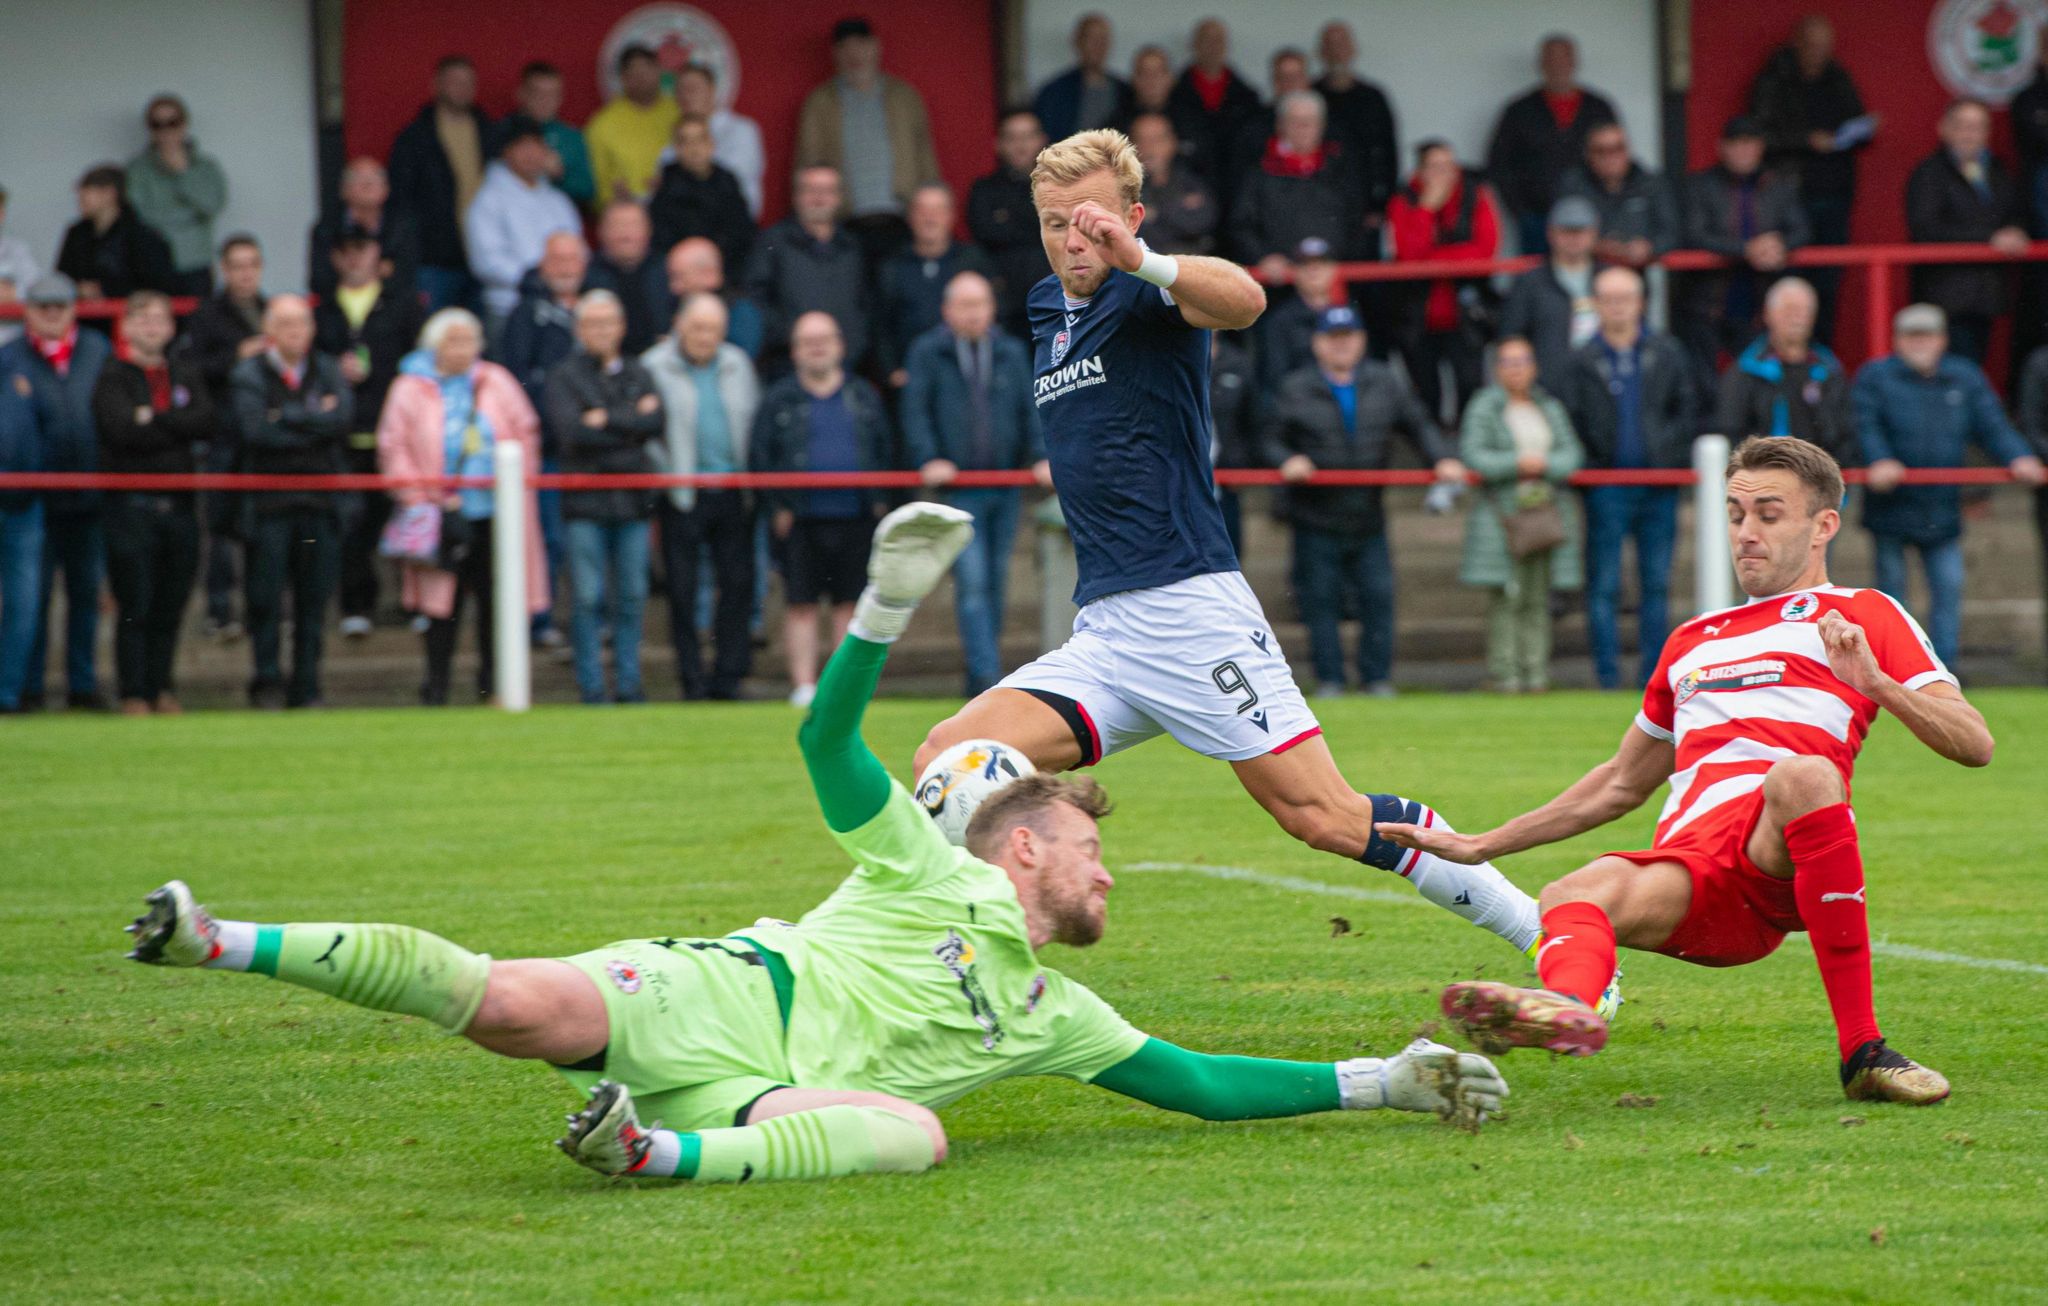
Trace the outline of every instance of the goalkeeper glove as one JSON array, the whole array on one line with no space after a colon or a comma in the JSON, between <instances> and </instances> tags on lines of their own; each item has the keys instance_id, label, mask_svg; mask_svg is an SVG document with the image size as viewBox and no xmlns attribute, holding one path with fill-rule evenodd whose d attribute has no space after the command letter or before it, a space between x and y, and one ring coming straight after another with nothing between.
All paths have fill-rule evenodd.
<instances>
[{"instance_id":1,"label":"goalkeeper glove","mask_svg":"<svg viewBox=\"0 0 2048 1306\"><path fill-rule=\"evenodd\" d=\"M972 515L960 509L931 502L915 502L899 507L882 519L873 538L868 567L869 581L857 603L848 633L871 643L892 643L901 635L918 603L935 587L973 536Z\"/></svg>"},{"instance_id":2,"label":"goalkeeper glove","mask_svg":"<svg viewBox=\"0 0 2048 1306\"><path fill-rule=\"evenodd\" d=\"M1498 1111L1509 1090L1496 1067L1482 1055L1458 1052L1447 1046L1420 1038L1391 1058L1360 1058L1336 1063L1341 1105L1346 1110L1394 1109L1459 1117L1477 1122Z\"/></svg>"}]
</instances>

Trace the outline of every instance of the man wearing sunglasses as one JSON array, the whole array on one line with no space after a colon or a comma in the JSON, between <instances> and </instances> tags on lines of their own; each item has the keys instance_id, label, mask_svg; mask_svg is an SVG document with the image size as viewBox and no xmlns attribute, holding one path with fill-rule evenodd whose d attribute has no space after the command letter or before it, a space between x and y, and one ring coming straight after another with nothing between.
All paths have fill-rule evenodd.
<instances>
[{"instance_id":1,"label":"man wearing sunglasses","mask_svg":"<svg viewBox=\"0 0 2048 1306\"><path fill-rule=\"evenodd\" d=\"M162 235L171 247L174 276L168 290L174 295L204 297L213 292L212 262L215 248L214 220L226 206L228 190L224 171L216 160L198 150L190 135L188 108L178 96L164 93L151 100L144 115L150 144L125 167L128 201L142 221Z\"/></svg>"}]
</instances>

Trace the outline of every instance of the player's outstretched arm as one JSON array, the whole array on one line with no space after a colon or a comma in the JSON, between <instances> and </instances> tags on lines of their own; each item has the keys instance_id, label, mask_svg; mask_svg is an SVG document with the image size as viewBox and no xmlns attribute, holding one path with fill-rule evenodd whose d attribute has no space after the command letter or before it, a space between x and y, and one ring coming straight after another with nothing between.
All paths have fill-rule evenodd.
<instances>
[{"instance_id":1,"label":"player's outstretched arm","mask_svg":"<svg viewBox=\"0 0 2048 1306\"><path fill-rule=\"evenodd\" d=\"M891 776L861 738L860 727L866 706L873 695L890 644L901 635L918 603L934 588L972 537L971 514L935 503L912 503L894 510L878 525L870 553L868 584L858 602L847 636L828 662L798 740L828 827L837 832L856 830L880 813L890 794Z\"/></svg>"},{"instance_id":2,"label":"player's outstretched arm","mask_svg":"<svg viewBox=\"0 0 2048 1306\"><path fill-rule=\"evenodd\" d=\"M1239 330L1250 327L1266 308L1266 292L1241 266L1224 259L1202 256L1162 254L1145 249L1122 216L1090 201L1077 205L1071 219L1107 263L1164 288L1179 307L1189 325L1204 329Z\"/></svg>"},{"instance_id":3,"label":"player's outstretched arm","mask_svg":"<svg viewBox=\"0 0 2048 1306\"><path fill-rule=\"evenodd\" d=\"M1413 824L1377 823L1374 830L1397 845L1429 852L1454 862L1474 865L1533 847L1562 841L1603 825L1639 808L1670 777L1675 759L1673 744L1632 723L1615 755L1591 771L1549 803L1487 832L1467 835Z\"/></svg>"},{"instance_id":4,"label":"player's outstretched arm","mask_svg":"<svg viewBox=\"0 0 2048 1306\"><path fill-rule=\"evenodd\" d=\"M1391 1109L1434 1113L1475 1126L1498 1109L1509 1088L1489 1060L1420 1038L1392 1058L1357 1058L1337 1063L1311 1063L1250 1057L1200 1054L1153 1037L1123 1061L1094 1076L1094 1084L1152 1105L1214 1121L1285 1117L1339 1110Z\"/></svg>"}]
</instances>

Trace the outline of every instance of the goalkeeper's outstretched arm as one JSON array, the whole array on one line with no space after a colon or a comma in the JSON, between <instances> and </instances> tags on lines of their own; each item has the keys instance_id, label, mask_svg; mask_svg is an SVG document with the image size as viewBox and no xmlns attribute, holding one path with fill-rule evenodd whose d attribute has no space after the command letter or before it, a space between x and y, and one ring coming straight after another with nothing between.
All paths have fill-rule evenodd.
<instances>
[{"instance_id":1,"label":"goalkeeper's outstretched arm","mask_svg":"<svg viewBox=\"0 0 2048 1306\"><path fill-rule=\"evenodd\" d=\"M918 603L933 589L972 537L971 515L959 509L932 503L913 503L894 510L879 523L870 552L869 583L860 597L847 635L824 669L808 716L799 731L799 743L826 822L836 833L856 830L880 813L890 794L890 774L861 738L861 720L874 692L891 643L901 635Z\"/></svg>"},{"instance_id":2,"label":"goalkeeper's outstretched arm","mask_svg":"<svg viewBox=\"0 0 2048 1306\"><path fill-rule=\"evenodd\" d=\"M1499 1108L1509 1089L1487 1058L1419 1039L1395 1056L1322 1063L1195 1053L1153 1037L1128 1058L1095 1076L1094 1084L1158 1107L1214 1121L1274 1118L1341 1110L1391 1109L1435 1113L1474 1125Z\"/></svg>"}]
</instances>

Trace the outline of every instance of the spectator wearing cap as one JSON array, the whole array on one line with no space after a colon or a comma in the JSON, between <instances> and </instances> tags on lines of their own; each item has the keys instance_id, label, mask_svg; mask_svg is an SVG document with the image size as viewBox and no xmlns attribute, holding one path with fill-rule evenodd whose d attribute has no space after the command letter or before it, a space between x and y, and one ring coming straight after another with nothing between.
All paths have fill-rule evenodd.
<instances>
[{"instance_id":1,"label":"spectator wearing cap","mask_svg":"<svg viewBox=\"0 0 2048 1306\"><path fill-rule=\"evenodd\" d=\"M1282 297L1260 320L1255 329L1259 356L1260 387L1269 395L1275 393L1288 375L1313 363L1312 340L1317 319L1327 307L1350 302L1329 243L1318 237L1308 237L1299 242L1290 254L1292 294Z\"/></svg>"},{"instance_id":2,"label":"spectator wearing cap","mask_svg":"<svg viewBox=\"0 0 2048 1306\"><path fill-rule=\"evenodd\" d=\"M560 231L581 231L581 218L572 202L546 178L550 152L540 123L516 116L501 124L501 154L486 169L485 179L466 213L465 232L472 273L481 286L488 333L494 336L518 301L520 283L526 272L539 262L547 237Z\"/></svg>"},{"instance_id":3,"label":"spectator wearing cap","mask_svg":"<svg viewBox=\"0 0 2048 1306\"><path fill-rule=\"evenodd\" d=\"M563 77L558 67L545 61L533 61L523 67L516 95L516 117L538 124L550 153L545 171L548 181L582 209L591 206L596 195L596 183L582 130L560 117L564 91Z\"/></svg>"},{"instance_id":4,"label":"spectator wearing cap","mask_svg":"<svg viewBox=\"0 0 2048 1306\"><path fill-rule=\"evenodd\" d=\"M19 237L7 234L5 228L7 193L4 187L0 187L0 307L18 304L27 287L37 279L41 270L27 243ZM17 337L21 329L17 324L0 319L0 346Z\"/></svg>"},{"instance_id":5,"label":"spectator wearing cap","mask_svg":"<svg viewBox=\"0 0 2048 1306\"><path fill-rule=\"evenodd\" d=\"M254 669L249 695L252 706L265 709L314 707L321 704L320 672L327 609L339 579L342 511L335 495L323 491L293 490L251 496L245 599ZM264 351L239 363L230 375L230 394L241 442L241 468L253 474L316 476L341 473L354 416L352 392L334 359L315 351L312 308L298 295L278 295L266 304L263 322ZM281 661L285 592L291 594L292 656L288 682Z\"/></svg>"},{"instance_id":6,"label":"spectator wearing cap","mask_svg":"<svg viewBox=\"0 0 2048 1306\"><path fill-rule=\"evenodd\" d=\"M649 209L656 250L667 251L688 237L706 237L718 245L724 262L742 267L757 231L738 177L715 161L715 146L708 119L687 113L675 124L673 160L664 166Z\"/></svg>"},{"instance_id":7,"label":"spectator wearing cap","mask_svg":"<svg viewBox=\"0 0 2048 1306\"><path fill-rule=\"evenodd\" d=\"M881 45L867 19L849 18L836 23L831 34L835 76L806 96L799 117L795 164L798 171L820 164L837 169L844 182L842 214L872 269L904 242L908 234L903 215L912 194L921 185L942 180L923 98L907 83L881 71Z\"/></svg>"},{"instance_id":8,"label":"spectator wearing cap","mask_svg":"<svg viewBox=\"0 0 2048 1306\"><path fill-rule=\"evenodd\" d=\"M756 599L756 512L752 491L678 486L664 492L657 506L672 639L683 699L737 699L751 664L750 613ZM757 376L747 353L727 339L729 316L725 303L713 289L685 294L670 334L647 351L641 359L662 396L665 419L663 438L651 445L658 469L671 474L716 474L744 472L749 465L751 427L761 398ZM707 588L716 592L710 622L715 653L708 683L698 636L700 603Z\"/></svg>"},{"instance_id":9,"label":"spectator wearing cap","mask_svg":"<svg viewBox=\"0 0 2048 1306\"><path fill-rule=\"evenodd\" d=\"M179 632L199 563L199 524L192 492L112 491L105 498L106 567L118 612L114 640L118 690L124 714L178 713L173 676ZM195 360L167 352L177 328L168 296L145 290L129 297L123 318L123 355L106 363L93 396L103 470L112 474L191 474L215 424L211 404Z\"/></svg>"},{"instance_id":10,"label":"spectator wearing cap","mask_svg":"<svg viewBox=\"0 0 2048 1306\"><path fill-rule=\"evenodd\" d=\"M1615 122L1617 115L1610 100L1577 82L1578 60L1576 43L1570 36L1554 33L1543 38L1538 51L1539 84L1503 107L1489 145L1487 173L1516 219L1520 250L1525 253L1543 253L1546 215L1560 194L1560 180L1585 157L1589 132L1601 124Z\"/></svg>"},{"instance_id":11,"label":"spectator wearing cap","mask_svg":"<svg viewBox=\"0 0 2048 1306\"><path fill-rule=\"evenodd\" d=\"M1449 143L1435 139L1418 145L1416 173L1390 203L1387 217L1396 261L1491 259L1499 253L1502 219L1489 187L1475 174L1463 168ZM1484 334L1476 310L1484 291L1481 283L1441 279L1408 291L1402 310L1397 342L1419 398L1433 418L1443 413L1443 368L1448 367L1452 376L1454 409L1460 410L1480 384Z\"/></svg>"},{"instance_id":12,"label":"spectator wearing cap","mask_svg":"<svg viewBox=\"0 0 2048 1306\"><path fill-rule=\"evenodd\" d=\"M1722 351L1734 356L1754 337L1768 279L1784 270L1788 254L1809 242L1806 216L1798 201L1796 180L1762 168L1766 141L1758 122L1740 115L1726 123L1718 145L1719 163L1687 177L1684 207L1684 244L1739 260L1740 266L1731 271L1690 275L1680 328L1693 352L1705 386L1711 389Z\"/></svg>"},{"instance_id":13,"label":"spectator wearing cap","mask_svg":"<svg viewBox=\"0 0 2048 1306\"><path fill-rule=\"evenodd\" d=\"M1738 441L1745 435L1794 436L1821 446L1845 466L1857 462L1856 441L1850 415L1848 378L1840 360L1814 338L1819 301L1813 285L1796 276L1777 280L1765 294L1762 315L1765 332L1747 346L1720 378L1715 429Z\"/></svg>"},{"instance_id":14,"label":"spectator wearing cap","mask_svg":"<svg viewBox=\"0 0 2048 1306\"><path fill-rule=\"evenodd\" d=\"M246 232L227 236L220 251L220 291L202 302L187 322L181 347L196 359L215 414L216 429L204 457L204 470L217 473L237 471L240 450L230 390L230 377L238 363L262 353L267 346L261 326L267 301L262 290L264 258L257 240ZM225 641L241 637L242 627L235 617L245 495L210 491L201 497L206 534L204 580L208 636Z\"/></svg>"},{"instance_id":15,"label":"spectator wearing cap","mask_svg":"<svg viewBox=\"0 0 2048 1306\"><path fill-rule=\"evenodd\" d=\"M111 164L93 167L82 176L75 189L80 218L66 230L55 269L73 282L77 296L88 299L121 298L140 288L167 291L176 281L169 247L160 234L141 220L126 201L124 173Z\"/></svg>"},{"instance_id":16,"label":"spectator wearing cap","mask_svg":"<svg viewBox=\"0 0 2048 1306\"><path fill-rule=\"evenodd\" d=\"M1995 392L1976 363L1951 349L1942 310L1933 304L1913 304L1894 317L1894 353L1864 364L1851 388L1856 436L1867 469L1864 522L1875 544L1876 587L1904 603L1908 600L1906 547L1917 552L1929 593L1926 627L1936 656L1953 667L1959 652L1964 573L1962 498L1958 487L1901 484L1909 469L1964 467L1972 444L2024 483L2041 485L2043 462L2009 422Z\"/></svg>"},{"instance_id":17,"label":"spectator wearing cap","mask_svg":"<svg viewBox=\"0 0 2048 1306\"><path fill-rule=\"evenodd\" d=\"M1303 484L1319 470L1385 470L1393 464L1395 434L1404 437L1445 483L1462 481L1465 471L1431 416L1388 366L1367 357L1363 320L1351 306L1337 303L1318 315L1313 343L1314 363L1289 375L1280 387L1267 428L1267 457L1289 485L1289 514L1294 527L1294 584L1302 618L1308 626L1319 696L1340 695L1346 686L1340 620L1348 606L1357 611L1362 628L1355 661L1361 689L1375 696L1392 696L1395 588L1380 487L1322 487Z\"/></svg>"},{"instance_id":18,"label":"spectator wearing cap","mask_svg":"<svg viewBox=\"0 0 2048 1306\"><path fill-rule=\"evenodd\" d=\"M1460 569L1460 582L1488 591L1487 660L1492 687L1499 693L1544 692L1549 687L1552 623L1550 604L1553 592L1579 590L1583 574L1577 502L1567 480L1583 464L1583 450L1563 405L1539 385L1535 351L1528 339L1510 335L1498 342L1494 360L1494 383L1478 392L1467 407L1461 424L1460 459L1480 479L1480 500L1469 514ZM1554 512L1561 539L1539 548L1542 541L1519 536L1509 524L1546 508Z\"/></svg>"},{"instance_id":19,"label":"spectator wearing cap","mask_svg":"<svg viewBox=\"0 0 2048 1306\"><path fill-rule=\"evenodd\" d=\"M1353 66L1357 56L1356 40L1349 22L1331 20L1319 32L1318 51L1324 72L1312 87L1323 97L1327 109L1330 134L1353 151L1353 165L1364 185L1365 207L1369 222L1377 224L1399 184L1399 160L1395 114L1390 101L1381 87L1356 75Z\"/></svg>"},{"instance_id":20,"label":"spectator wearing cap","mask_svg":"<svg viewBox=\"0 0 2048 1306\"><path fill-rule=\"evenodd\" d=\"M635 200L617 200L608 205L598 223L597 244L586 280L588 288L606 288L618 296L625 310L627 322L626 351L636 355L650 345L668 325L663 315L667 305L667 276L664 261L653 256L652 225L645 206Z\"/></svg>"},{"instance_id":21,"label":"spectator wearing cap","mask_svg":"<svg viewBox=\"0 0 2048 1306\"><path fill-rule=\"evenodd\" d=\"M229 191L225 172L214 158L200 151L191 137L188 108L179 96L164 93L149 101L144 117L149 144L128 163L125 173L127 200L144 223L162 235L169 245L173 275L165 293L201 297L211 293L215 219L226 206Z\"/></svg>"},{"instance_id":22,"label":"spectator wearing cap","mask_svg":"<svg viewBox=\"0 0 2048 1306\"><path fill-rule=\"evenodd\" d=\"M649 491L631 488L564 491L562 500L575 605L572 642L579 695L585 704L645 702L639 658L649 574L649 525L654 495ZM626 328L623 307L610 291L593 290L580 297L575 311L578 348L549 372L544 419L560 452L565 474L644 474L653 470L647 446L665 431L662 402L654 381L638 359L621 353ZM612 649L612 683L608 685L602 656L601 633Z\"/></svg>"},{"instance_id":23,"label":"spectator wearing cap","mask_svg":"<svg viewBox=\"0 0 2048 1306\"><path fill-rule=\"evenodd\" d=\"M899 389L909 381L908 362L915 341L941 324L943 302L955 280L962 272L974 272L986 280L994 274L994 267L978 247L954 239L956 208L951 190L941 183L922 187L913 195L909 210L911 243L887 260L879 269L877 294L882 331L878 344L881 368L892 388Z\"/></svg>"},{"instance_id":24,"label":"spectator wearing cap","mask_svg":"<svg viewBox=\"0 0 2048 1306\"><path fill-rule=\"evenodd\" d=\"M1998 255L2024 253L2028 246L2019 192L2008 170L1989 149L1991 121L1989 109L1979 101L1965 99L1952 102L1939 121L1940 147L1913 170L1906 184L1905 207L1910 241L1985 243ZM2007 308L2007 273L1996 266L1948 265L1914 268L1913 293L1918 299L1941 309L1946 316L1947 348L1982 367L1994 318Z\"/></svg>"},{"instance_id":25,"label":"spectator wearing cap","mask_svg":"<svg viewBox=\"0 0 2048 1306\"><path fill-rule=\"evenodd\" d=\"M1363 234L1363 190L1340 145L1326 138L1324 108L1320 95L1305 89L1283 95L1275 110L1276 129L1258 162L1238 179L1231 226L1239 257L1273 279L1285 274L1288 254L1306 237L1324 239L1340 259L1361 247Z\"/></svg>"},{"instance_id":26,"label":"spectator wearing cap","mask_svg":"<svg viewBox=\"0 0 2048 1306\"><path fill-rule=\"evenodd\" d=\"M753 120L720 105L715 71L703 63L690 63L675 76L675 95L683 115L701 117L709 124L715 162L732 173L740 185L751 218L758 220L762 206L765 159L759 125ZM673 160L664 156L663 164Z\"/></svg>"},{"instance_id":27,"label":"spectator wearing cap","mask_svg":"<svg viewBox=\"0 0 2048 1306\"><path fill-rule=\"evenodd\" d=\"M1573 355L1564 375L1546 386L1562 399L1585 450L1587 467L1606 470L1673 469L1688 467L1696 427L1697 393L1687 353L1669 335L1652 331L1645 322L1645 293L1641 275L1628 267L1609 267L1597 274L1592 287L1600 331ZM1596 485L1586 490L1588 574L1587 622L1597 681L1604 690L1621 687L1619 616L1623 541L1633 539L1638 581L1638 687L1650 679L1667 633L1669 577L1675 543L1680 490L1659 485Z\"/></svg>"},{"instance_id":28,"label":"spectator wearing cap","mask_svg":"<svg viewBox=\"0 0 2048 1306\"><path fill-rule=\"evenodd\" d=\"M750 299L737 294L728 283L725 264L717 246L705 237L686 238L670 249L665 261L668 290L668 317L672 321L689 295L703 293L717 297L726 305L728 321L723 338L743 352L751 360L761 353L763 329L760 308Z\"/></svg>"},{"instance_id":29,"label":"spectator wearing cap","mask_svg":"<svg viewBox=\"0 0 2048 1306\"><path fill-rule=\"evenodd\" d=\"M79 330L76 314L77 288L67 275L51 272L30 285L24 297L26 334L0 349L10 362L3 370L27 379L40 420L41 471L91 473L99 471L99 442L92 397L113 350L102 333ZM43 538L34 631L29 647L18 705L29 709L42 705L50 606L58 572L63 574L65 605L65 676L70 707L103 709L94 663L100 589L104 571L103 503L97 491L68 491L43 494Z\"/></svg>"},{"instance_id":30,"label":"spectator wearing cap","mask_svg":"<svg viewBox=\"0 0 2048 1306\"><path fill-rule=\"evenodd\" d=\"M764 370L769 376L787 373L794 322L806 312L823 311L837 322L844 356L857 368L866 357L871 344L870 280L859 243L836 219L841 207L841 181L836 169L819 164L798 171L791 214L763 232L755 247L745 279L746 295L761 308Z\"/></svg>"},{"instance_id":31,"label":"spectator wearing cap","mask_svg":"<svg viewBox=\"0 0 2048 1306\"><path fill-rule=\"evenodd\" d=\"M308 289L322 299L332 293L337 279L332 256L342 234L371 237L380 249L379 279L397 293L409 293L416 286L420 257L419 236L411 216L390 202L390 187L385 167L374 158L363 156L350 161L341 174L338 205L324 214L308 236Z\"/></svg>"},{"instance_id":32,"label":"spectator wearing cap","mask_svg":"<svg viewBox=\"0 0 2048 1306\"><path fill-rule=\"evenodd\" d=\"M1546 229L1548 253L1544 264L1517 276L1503 304L1498 325L1501 337L1524 337L1533 348L1539 381L1547 387L1560 385L1572 353L1590 341L1600 328L1592 293L1592 280L1596 270L1592 255L1599 220L1591 202L1580 196L1562 198L1552 206Z\"/></svg>"},{"instance_id":33,"label":"spectator wearing cap","mask_svg":"<svg viewBox=\"0 0 2048 1306\"><path fill-rule=\"evenodd\" d=\"M344 453L349 472L376 475L379 465L375 433L386 395L405 354L412 348L424 319L416 296L383 280L384 259L376 238L360 232L340 233L329 255L335 274L335 289L314 308L315 351L336 360L342 378L353 390L353 421ZM353 639L367 636L372 630L379 594L378 543L390 513L390 498L379 490L351 496L341 547L339 585L342 636Z\"/></svg>"},{"instance_id":34,"label":"spectator wearing cap","mask_svg":"<svg viewBox=\"0 0 2048 1306\"><path fill-rule=\"evenodd\" d=\"M1106 127L1120 127L1130 119L1134 97L1129 82L1107 70L1114 32L1108 16L1094 11L1077 19L1071 36L1076 65L1044 83L1033 100L1032 110L1048 135L1056 141L1083 131Z\"/></svg>"},{"instance_id":35,"label":"spectator wearing cap","mask_svg":"<svg viewBox=\"0 0 2048 1306\"><path fill-rule=\"evenodd\" d=\"M992 687L1002 676L1000 639L1006 608L1007 576L1021 496L1016 488L956 486L959 473L1033 468L1043 484L1049 484L1027 346L996 328L993 291L984 275L964 270L947 281L943 294L943 321L918 337L910 350L901 413L907 461L918 468L926 490L974 515L974 537L953 567L956 617L966 662L966 696L970 699Z\"/></svg>"},{"instance_id":36,"label":"spectator wearing cap","mask_svg":"<svg viewBox=\"0 0 2048 1306\"><path fill-rule=\"evenodd\" d=\"M658 56L650 47L637 43L626 46L617 56L616 69L621 89L586 124L584 135L591 157L597 204L604 206L620 200L644 200L654 191L662 150L670 144L681 109L673 97L662 94L662 71Z\"/></svg>"},{"instance_id":37,"label":"spectator wearing cap","mask_svg":"<svg viewBox=\"0 0 2048 1306\"><path fill-rule=\"evenodd\" d=\"M1149 247L1163 254L1208 254L1215 248L1215 233L1220 220L1214 192L1199 172L1185 161L1171 117L1162 112L1144 112L1130 123L1130 135L1145 172L1141 198L1146 210L1143 234ZM1033 251L1043 265L1042 248L1034 238Z\"/></svg>"},{"instance_id":38,"label":"spectator wearing cap","mask_svg":"<svg viewBox=\"0 0 2048 1306\"><path fill-rule=\"evenodd\" d=\"M464 218L484 179L490 121L476 106L476 71L465 56L451 55L440 59L434 69L432 98L396 138L389 159L390 204L407 217L419 240L418 286L430 311L469 302L475 291L464 241Z\"/></svg>"},{"instance_id":39,"label":"spectator wearing cap","mask_svg":"<svg viewBox=\"0 0 2048 1306\"><path fill-rule=\"evenodd\" d=\"M0 715L19 713L36 621L42 562L44 511L41 497L33 490L0 490ZM43 471L43 411L25 351L15 347L20 337L0 345L0 473L29 473Z\"/></svg>"},{"instance_id":40,"label":"spectator wearing cap","mask_svg":"<svg viewBox=\"0 0 2048 1306\"><path fill-rule=\"evenodd\" d=\"M1005 331L1020 339L1030 339L1026 302L1030 288L1046 275L1047 266L1029 179L1037 154L1046 145L1046 135L1033 111L1014 108L1003 114L998 126L995 170L974 181L968 194L967 217L969 234L994 264L999 319ZM1158 219L1147 202L1146 238L1156 242L1154 227Z\"/></svg>"},{"instance_id":41,"label":"spectator wearing cap","mask_svg":"<svg viewBox=\"0 0 2048 1306\"><path fill-rule=\"evenodd\" d=\"M1604 263L1618 264L1640 270L1678 244L1684 231L1675 198L1661 176L1632 157L1626 132L1619 122L1610 120L1593 127L1586 134L1584 161L1558 181L1558 194L1583 197L1592 202L1600 221L1594 255Z\"/></svg>"},{"instance_id":42,"label":"spectator wearing cap","mask_svg":"<svg viewBox=\"0 0 2048 1306\"><path fill-rule=\"evenodd\" d=\"M1216 188L1221 211L1233 213L1234 189L1239 177L1231 170L1232 148L1245 121L1261 109L1261 97L1229 63L1230 30L1221 19L1210 17L1197 22L1191 34L1192 61L1173 83L1166 106L1183 141Z\"/></svg>"}]
</instances>

